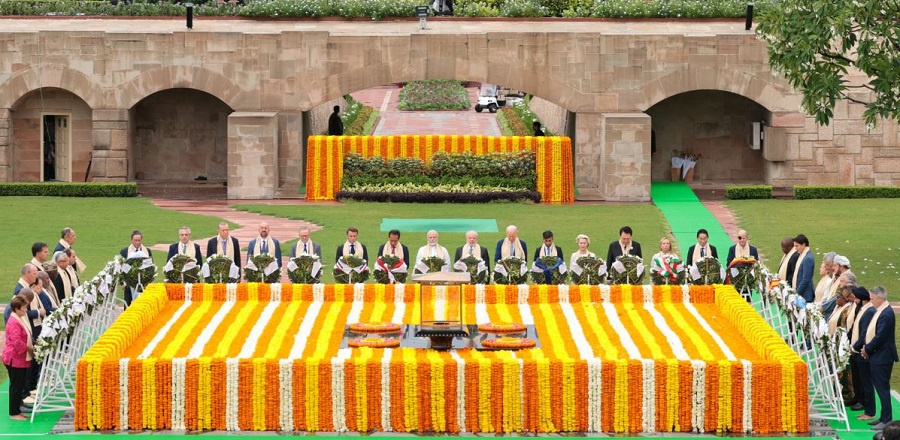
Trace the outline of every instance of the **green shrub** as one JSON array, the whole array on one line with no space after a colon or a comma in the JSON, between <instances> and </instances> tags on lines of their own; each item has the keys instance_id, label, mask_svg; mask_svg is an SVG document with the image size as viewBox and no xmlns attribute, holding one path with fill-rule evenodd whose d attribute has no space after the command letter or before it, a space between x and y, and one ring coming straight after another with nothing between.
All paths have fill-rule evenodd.
<instances>
[{"instance_id":1,"label":"green shrub","mask_svg":"<svg viewBox=\"0 0 900 440\"><path fill-rule=\"evenodd\" d=\"M41 183L0 183L0 196L46 196L69 197L137 197L137 185L133 182L74 183L64 182L43 182Z\"/></svg>"},{"instance_id":2,"label":"green shrub","mask_svg":"<svg viewBox=\"0 0 900 440\"><path fill-rule=\"evenodd\" d=\"M387 160L387 171L386 175L389 177L414 176L425 176L426 169L424 160L419 158L405 157L400 157Z\"/></svg>"},{"instance_id":3,"label":"green shrub","mask_svg":"<svg viewBox=\"0 0 900 440\"><path fill-rule=\"evenodd\" d=\"M480 187L498 187L502 186L519 190L534 190L536 186L534 179L526 178L517 178L489 176L485 177L445 176L433 176L417 175L415 176L381 177L360 176L356 177L344 177L341 182L341 190L354 190L361 187L368 187L374 185L429 185L433 186L444 185L465 185L471 183Z\"/></svg>"},{"instance_id":4,"label":"green shrub","mask_svg":"<svg viewBox=\"0 0 900 440\"><path fill-rule=\"evenodd\" d=\"M733 200L752 199L768 199L772 198L772 193L773 189L771 185L750 185L746 186L726 186L726 197Z\"/></svg>"},{"instance_id":5,"label":"green shrub","mask_svg":"<svg viewBox=\"0 0 900 440\"><path fill-rule=\"evenodd\" d=\"M546 17L551 15L550 9L544 6L540 0L506 0L500 9L502 17ZM556 0L544 0L545 2L556 3Z\"/></svg>"},{"instance_id":6,"label":"green shrub","mask_svg":"<svg viewBox=\"0 0 900 440\"><path fill-rule=\"evenodd\" d=\"M506 178L536 178L536 160L533 152L527 150L518 152L504 153L494 153L475 155L469 153L451 154L443 152L436 153L432 156L428 176L454 176L483 177L496 176Z\"/></svg>"},{"instance_id":7,"label":"green shrub","mask_svg":"<svg viewBox=\"0 0 900 440\"><path fill-rule=\"evenodd\" d=\"M381 156L376 156L365 158L361 155L356 153L351 153L344 157L343 166L344 177L350 177L369 176L378 177L384 175L386 168L385 160Z\"/></svg>"},{"instance_id":8,"label":"green shrub","mask_svg":"<svg viewBox=\"0 0 900 440\"><path fill-rule=\"evenodd\" d=\"M508 125L510 131L509 135L516 136L529 136L533 135L533 131L530 126L526 126L515 110L511 107L503 107L501 112Z\"/></svg>"},{"instance_id":9,"label":"green shrub","mask_svg":"<svg viewBox=\"0 0 900 440\"><path fill-rule=\"evenodd\" d=\"M458 80L422 80L407 83L399 93L399 110L468 110L472 105L467 91Z\"/></svg>"},{"instance_id":10,"label":"green shrub","mask_svg":"<svg viewBox=\"0 0 900 440\"><path fill-rule=\"evenodd\" d=\"M890 186L794 186L794 199L852 199L875 198L900 198L900 187Z\"/></svg>"},{"instance_id":11,"label":"green shrub","mask_svg":"<svg viewBox=\"0 0 900 440\"><path fill-rule=\"evenodd\" d=\"M505 110L507 109L505 108L497 113L497 121L503 136L513 136L514 133L510 125L509 119L507 118Z\"/></svg>"},{"instance_id":12,"label":"green shrub","mask_svg":"<svg viewBox=\"0 0 900 440\"><path fill-rule=\"evenodd\" d=\"M371 135L374 124L378 117L378 111L371 107L360 104L360 107L355 118L351 124L345 124L344 136L354 136Z\"/></svg>"}]
</instances>

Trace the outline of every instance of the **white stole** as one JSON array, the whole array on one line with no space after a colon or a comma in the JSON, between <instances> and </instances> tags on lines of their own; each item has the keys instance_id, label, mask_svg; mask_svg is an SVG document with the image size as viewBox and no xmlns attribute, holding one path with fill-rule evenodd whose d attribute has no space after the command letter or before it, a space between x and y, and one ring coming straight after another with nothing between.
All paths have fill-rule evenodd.
<instances>
[{"instance_id":1,"label":"white stole","mask_svg":"<svg viewBox=\"0 0 900 440\"><path fill-rule=\"evenodd\" d=\"M708 243L704 246L701 246L698 244L694 246L694 250L693 252L691 261L694 263L698 262L702 258L701 253L701 249L706 248L706 257L711 257L712 255L710 246Z\"/></svg>"},{"instance_id":2,"label":"white stole","mask_svg":"<svg viewBox=\"0 0 900 440\"><path fill-rule=\"evenodd\" d=\"M838 323L842 314L851 306L854 304L848 303L834 310L828 321L828 335L833 336L837 329Z\"/></svg>"},{"instance_id":3,"label":"white stole","mask_svg":"<svg viewBox=\"0 0 900 440\"><path fill-rule=\"evenodd\" d=\"M76 258L75 267L78 271L79 273L83 273L86 269L86 265L84 264L80 258ZM58 243L65 249L70 249L71 247L64 239L60 239Z\"/></svg>"},{"instance_id":4,"label":"white stole","mask_svg":"<svg viewBox=\"0 0 900 440\"><path fill-rule=\"evenodd\" d=\"M633 248L630 242L628 245L623 244L620 239L619 244L620 248L622 251L622 255L630 255Z\"/></svg>"},{"instance_id":5,"label":"white stole","mask_svg":"<svg viewBox=\"0 0 900 440\"><path fill-rule=\"evenodd\" d=\"M496 257L498 261L511 256L511 245L509 239L504 239L501 248L501 254ZM527 260L524 249L522 248L521 241L517 237L514 244L515 248L515 256L523 260Z\"/></svg>"},{"instance_id":6,"label":"white stole","mask_svg":"<svg viewBox=\"0 0 900 440\"><path fill-rule=\"evenodd\" d=\"M389 241L384 244L382 252L382 256L396 256L402 259L403 257L403 253L402 246L399 242L395 245L393 245L397 248L392 251L391 247L392 245L390 241Z\"/></svg>"},{"instance_id":7,"label":"white stole","mask_svg":"<svg viewBox=\"0 0 900 440\"><path fill-rule=\"evenodd\" d=\"M264 240L267 244L267 250L266 254L273 256L275 255L274 242L270 236L268 236L264 239L259 235L255 240L255 247L253 255L262 255L262 243Z\"/></svg>"},{"instance_id":8,"label":"white stole","mask_svg":"<svg viewBox=\"0 0 900 440\"><path fill-rule=\"evenodd\" d=\"M541 248L539 253L539 257L550 256L555 256L560 257L557 253L555 244L550 246L550 252L551 253L547 254L547 246L545 245L541 245Z\"/></svg>"},{"instance_id":9,"label":"white stole","mask_svg":"<svg viewBox=\"0 0 900 440\"><path fill-rule=\"evenodd\" d=\"M885 309L891 305L886 301L877 308L875 313L870 322L866 330L865 337L865 343L868 344L873 340L876 333L876 323Z\"/></svg>"},{"instance_id":10,"label":"white stole","mask_svg":"<svg viewBox=\"0 0 900 440\"><path fill-rule=\"evenodd\" d=\"M33 335L31 325L27 321L27 316L20 316L14 312L11 316L16 318L20 325L22 325L26 333L27 345L29 348L33 348ZM33 358L31 353L26 352L26 360L30 362Z\"/></svg>"},{"instance_id":11,"label":"white stole","mask_svg":"<svg viewBox=\"0 0 900 440\"><path fill-rule=\"evenodd\" d=\"M779 267L778 271L779 279L783 281L789 281L786 280L787 272L787 266L792 256L796 253L796 249L791 249L788 253L783 256L781 261Z\"/></svg>"},{"instance_id":12,"label":"white stole","mask_svg":"<svg viewBox=\"0 0 900 440\"><path fill-rule=\"evenodd\" d=\"M64 270L58 271L58 275L62 278L63 282L63 298L68 298L72 296L74 292L74 286L78 284L78 277L73 267L70 265Z\"/></svg>"},{"instance_id":13,"label":"white stole","mask_svg":"<svg viewBox=\"0 0 900 440\"><path fill-rule=\"evenodd\" d=\"M196 248L192 240L185 244L179 241L176 245L178 248L178 255L185 255L192 258L199 263L200 260L198 254L197 256Z\"/></svg>"},{"instance_id":14,"label":"white stole","mask_svg":"<svg viewBox=\"0 0 900 440\"><path fill-rule=\"evenodd\" d=\"M481 247L479 244L471 245L467 244L463 245L461 255L461 259L471 256L481 261ZM470 251L470 246L471 248L471 254Z\"/></svg>"},{"instance_id":15,"label":"white stole","mask_svg":"<svg viewBox=\"0 0 900 440\"><path fill-rule=\"evenodd\" d=\"M852 334L851 335L851 346L856 344L859 338L859 327L860 321L862 317L867 309L873 307L872 302L867 302L858 312L858 313L855 317Z\"/></svg>"},{"instance_id":16,"label":"white stole","mask_svg":"<svg viewBox=\"0 0 900 440\"><path fill-rule=\"evenodd\" d=\"M233 241L231 239L230 235L225 239L226 245L226 251L223 255L222 248L221 250L223 240L221 236L217 235L215 238L217 241L218 254L227 256L229 258L236 264L235 257Z\"/></svg>"},{"instance_id":17,"label":"white stole","mask_svg":"<svg viewBox=\"0 0 900 440\"><path fill-rule=\"evenodd\" d=\"M295 257L299 256L304 254L303 247L304 243L298 240L295 245L294 252ZM307 247L307 251L306 254L315 255L314 243L311 240L306 243Z\"/></svg>"},{"instance_id":18,"label":"white stole","mask_svg":"<svg viewBox=\"0 0 900 440\"><path fill-rule=\"evenodd\" d=\"M363 253L362 244L357 241L354 244L354 251L353 255L357 256L358 258L362 259L364 254ZM351 255L350 248L351 243L349 241L345 241L342 251L342 256L347 256Z\"/></svg>"},{"instance_id":19,"label":"white stole","mask_svg":"<svg viewBox=\"0 0 900 440\"><path fill-rule=\"evenodd\" d=\"M48 296L53 307L58 309L60 306L59 299L56 291L55 290L55 286L51 283L47 286L43 287L44 291Z\"/></svg>"},{"instance_id":20,"label":"white stole","mask_svg":"<svg viewBox=\"0 0 900 440\"><path fill-rule=\"evenodd\" d=\"M738 244L735 245L735 258L750 258L751 256L749 243L745 246L741 246Z\"/></svg>"},{"instance_id":21,"label":"white stole","mask_svg":"<svg viewBox=\"0 0 900 440\"><path fill-rule=\"evenodd\" d=\"M136 248L132 246L134 245L129 245L127 250L126 259L131 257L130 256L138 251L142 252L148 257L150 256L149 252L146 247L142 245L140 248Z\"/></svg>"},{"instance_id":22,"label":"white stole","mask_svg":"<svg viewBox=\"0 0 900 440\"><path fill-rule=\"evenodd\" d=\"M43 306L43 304L40 300L39 296L39 292L34 292L33 299L30 304L31 310L38 310L38 317L30 319L35 327L42 325L42 321L43 319L40 315L40 311L44 310L46 315L46 311Z\"/></svg>"},{"instance_id":23,"label":"white stole","mask_svg":"<svg viewBox=\"0 0 900 440\"><path fill-rule=\"evenodd\" d=\"M791 285L795 290L797 287L797 280L799 272L799 268L801 265L804 258L809 252L809 247L801 253L796 262L794 267L794 271Z\"/></svg>"}]
</instances>

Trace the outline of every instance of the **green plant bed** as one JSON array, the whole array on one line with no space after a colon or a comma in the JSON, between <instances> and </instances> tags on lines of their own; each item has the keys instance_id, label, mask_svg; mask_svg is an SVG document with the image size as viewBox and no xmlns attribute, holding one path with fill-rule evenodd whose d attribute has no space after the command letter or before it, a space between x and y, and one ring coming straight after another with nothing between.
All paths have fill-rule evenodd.
<instances>
[{"instance_id":1,"label":"green plant bed","mask_svg":"<svg viewBox=\"0 0 900 440\"><path fill-rule=\"evenodd\" d=\"M363 105L358 112L357 116L351 124L347 125L343 135L348 136L362 136L371 135L374 127L374 125L378 118L378 111L372 107Z\"/></svg>"},{"instance_id":2,"label":"green plant bed","mask_svg":"<svg viewBox=\"0 0 900 440\"><path fill-rule=\"evenodd\" d=\"M397 203L484 203L504 201L509 202L520 202L539 203L541 199L540 193L533 191L513 191L509 190L499 191L470 192L442 191L399 192L391 191L343 191L336 192L336 200L343 201L390 202Z\"/></svg>"},{"instance_id":3,"label":"green plant bed","mask_svg":"<svg viewBox=\"0 0 900 440\"><path fill-rule=\"evenodd\" d=\"M67 197L137 197L137 185L133 182L109 183L105 182L99 183L42 182L41 182L39 183L0 183L0 196L44 196Z\"/></svg>"},{"instance_id":4,"label":"green plant bed","mask_svg":"<svg viewBox=\"0 0 900 440\"><path fill-rule=\"evenodd\" d=\"M465 185L470 184L488 187L501 186L516 190L536 190L536 183L534 178L508 178L492 176L480 177L472 177L452 175L434 176L420 176L380 177L361 176L357 177L345 177L341 183L341 190L351 191L358 187L378 185Z\"/></svg>"},{"instance_id":5,"label":"green plant bed","mask_svg":"<svg viewBox=\"0 0 900 440\"><path fill-rule=\"evenodd\" d=\"M888 186L794 186L794 198L799 200L810 199L860 199L883 198L900 198L900 187Z\"/></svg>"},{"instance_id":6,"label":"green plant bed","mask_svg":"<svg viewBox=\"0 0 900 440\"><path fill-rule=\"evenodd\" d=\"M422 80L407 83L399 93L399 110L468 110L472 105L467 91L458 80Z\"/></svg>"}]
</instances>

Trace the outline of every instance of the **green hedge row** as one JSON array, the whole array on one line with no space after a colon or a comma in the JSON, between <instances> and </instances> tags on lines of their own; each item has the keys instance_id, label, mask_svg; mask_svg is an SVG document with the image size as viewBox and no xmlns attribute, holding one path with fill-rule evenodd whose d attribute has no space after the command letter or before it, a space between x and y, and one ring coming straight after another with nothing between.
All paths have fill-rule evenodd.
<instances>
[{"instance_id":1,"label":"green hedge row","mask_svg":"<svg viewBox=\"0 0 900 440\"><path fill-rule=\"evenodd\" d=\"M799 200L808 199L852 199L875 198L900 198L900 187L889 186L794 186L794 198Z\"/></svg>"},{"instance_id":2,"label":"green hedge row","mask_svg":"<svg viewBox=\"0 0 900 440\"><path fill-rule=\"evenodd\" d=\"M426 167L425 162L418 158L397 158L386 160L379 156L364 158L358 154L352 153L346 156L343 163L344 179L360 177L375 178L399 178L413 176L427 176L441 178L448 176L464 178L478 178L525 179L533 182L536 178L536 166L534 153L529 150L509 153L494 153L479 155L467 153L458 154L436 153L432 156L430 167Z\"/></svg>"},{"instance_id":3,"label":"green hedge row","mask_svg":"<svg viewBox=\"0 0 900 440\"><path fill-rule=\"evenodd\" d=\"M770 199L773 195L773 189L771 185L749 185L747 186L730 186L726 187L726 198L736 200L755 199Z\"/></svg>"},{"instance_id":4,"label":"green hedge row","mask_svg":"<svg viewBox=\"0 0 900 440\"><path fill-rule=\"evenodd\" d=\"M137 197L137 184L133 182L109 183L79 183L57 182L45 182L41 183L0 183L0 196L46 196L69 197Z\"/></svg>"},{"instance_id":5,"label":"green hedge row","mask_svg":"<svg viewBox=\"0 0 900 440\"><path fill-rule=\"evenodd\" d=\"M357 187L375 185L430 185L434 186L441 185L463 185L469 183L486 187L497 187L501 186L523 190L532 190L536 188L535 179L523 178L507 178L494 176L476 177L470 177L449 175L439 176L427 176L420 175L416 176L386 177L371 177L367 176L351 177L344 177L341 182L341 189L346 190L351 190Z\"/></svg>"},{"instance_id":6,"label":"green hedge row","mask_svg":"<svg viewBox=\"0 0 900 440\"><path fill-rule=\"evenodd\" d=\"M456 0L455 15L473 17L545 17L550 16L612 18L744 18L747 0L476 0ZM390 17L413 17L416 6L426 3L421 0L248 0L246 5L219 5L212 1L199 0L193 12L198 16L238 16L258 18L306 18L335 17L380 19ZM0 0L0 15L173 16L185 16L185 7L180 2L170 1L126 3L118 0L114 6L111 1L64 0ZM758 15L772 7L775 0L755 0L755 10Z\"/></svg>"}]
</instances>

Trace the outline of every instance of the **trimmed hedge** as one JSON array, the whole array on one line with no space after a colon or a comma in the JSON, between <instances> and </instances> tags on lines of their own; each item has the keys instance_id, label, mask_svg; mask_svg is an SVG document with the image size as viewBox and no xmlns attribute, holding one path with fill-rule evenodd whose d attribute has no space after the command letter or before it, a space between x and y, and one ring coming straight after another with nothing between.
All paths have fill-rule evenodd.
<instances>
[{"instance_id":1,"label":"trimmed hedge","mask_svg":"<svg viewBox=\"0 0 900 440\"><path fill-rule=\"evenodd\" d=\"M0 183L0 196L45 196L68 197L137 197L137 184L133 182L74 183L64 182L21 183Z\"/></svg>"},{"instance_id":2,"label":"trimmed hedge","mask_svg":"<svg viewBox=\"0 0 900 440\"><path fill-rule=\"evenodd\" d=\"M410 203L484 203L500 201L517 202L530 202L539 203L541 199L541 194L535 191L513 191L466 193L434 192L424 192L406 193L384 192L338 191L335 196L337 200L345 201L347 200L381 202Z\"/></svg>"},{"instance_id":3,"label":"trimmed hedge","mask_svg":"<svg viewBox=\"0 0 900 440\"><path fill-rule=\"evenodd\" d=\"M726 187L726 198L736 200L755 199L768 199L772 198L773 192L773 187L770 185L750 185L746 186L730 186Z\"/></svg>"},{"instance_id":4,"label":"trimmed hedge","mask_svg":"<svg viewBox=\"0 0 900 440\"><path fill-rule=\"evenodd\" d=\"M505 187L526 190L535 189L535 180L526 178L513 178L492 176L478 177L472 177L449 175L443 176L411 176L389 177L373 177L369 176L347 177L342 179L341 185L344 190L352 190L357 187L373 185L404 185L408 184L419 185L465 185L470 183L478 186L491 187Z\"/></svg>"},{"instance_id":5,"label":"trimmed hedge","mask_svg":"<svg viewBox=\"0 0 900 440\"><path fill-rule=\"evenodd\" d=\"M794 198L799 200L810 199L854 199L877 198L900 198L900 187L888 186L794 186Z\"/></svg>"}]
</instances>

